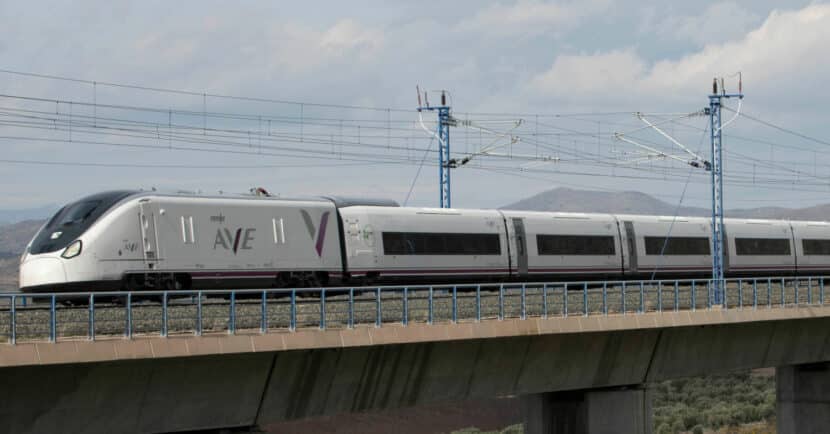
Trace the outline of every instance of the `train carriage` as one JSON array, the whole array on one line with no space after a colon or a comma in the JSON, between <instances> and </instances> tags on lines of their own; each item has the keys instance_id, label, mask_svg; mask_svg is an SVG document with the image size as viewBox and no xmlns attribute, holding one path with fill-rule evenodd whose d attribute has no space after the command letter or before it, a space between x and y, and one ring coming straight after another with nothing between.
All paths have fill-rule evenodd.
<instances>
[{"instance_id":1,"label":"train carriage","mask_svg":"<svg viewBox=\"0 0 830 434\"><path fill-rule=\"evenodd\" d=\"M507 222L508 228L512 226L516 232L521 232L526 246L526 258L523 263L521 256L523 246L517 241L518 260L515 273L521 276L537 276L574 277L596 278L604 276L619 276L622 272L624 250L622 246L617 220L610 214L555 213L508 211L501 211Z\"/></svg>"},{"instance_id":2,"label":"train carriage","mask_svg":"<svg viewBox=\"0 0 830 434\"><path fill-rule=\"evenodd\" d=\"M357 207L340 208L345 234L345 255L348 273L352 278L364 278L370 281L385 280L409 280L426 278L447 280L509 277L511 262L515 262L502 217L497 211L419 208Z\"/></svg>"},{"instance_id":3,"label":"train carriage","mask_svg":"<svg viewBox=\"0 0 830 434\"><path fill-rule=\"evenodd\" d=\"M825 273L830 271L830 225L825 222L791 221L790 225L793 231L794 249L796 256L796 266L797 272L801 275L807 275Z\"/></svg>"},{"instance_id":4,"label":"train carriage","mask_svg":"<svg viewBox=\"0 0 830 434\"><path fill-rule=\"evenodd\" d=\"M626 274L649 277L655 272L662 275L699 275L711 272L711 227L709 221L704 218L686 217L620 215L616 216L628 238L635 241L628 246L635 251L636 260L632 260L626 270Z\"/></svg>"},{"instance_id":5,"label":"train carriage","mask_svg":"<svg viewBox=\"0 0 830 434\"><path fill-rule=\"evenodd\" d=\"M724 246L724 269L726 273L736 276L751 275L790 275L795 273L795 264L796 258L792 243L792 230L789 222L772 220L738 219L724 219L724 226L725 241Z\"/></svg>"}]
</instances>

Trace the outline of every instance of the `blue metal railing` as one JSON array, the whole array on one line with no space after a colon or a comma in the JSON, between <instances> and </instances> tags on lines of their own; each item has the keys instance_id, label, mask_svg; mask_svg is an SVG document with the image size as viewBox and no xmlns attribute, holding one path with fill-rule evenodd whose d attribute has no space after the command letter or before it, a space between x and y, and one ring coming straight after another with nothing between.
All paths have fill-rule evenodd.
<instances>
[{"instance_id":1,"label":"blue metal railing","mask_svg":"<svg viewBox=\"0 0 830 434\"><path fill-rule=\"evenodd\" d=\"M53 342L63 338L88 338L122 336L128 339L137 335L166 337L172 334L235 333L241 332L264 333L279 330L293 331L299 328L352 328L359 325L382 327L384 323L453 323L494 319L602 315L706 309L713 308L712 280L704 279L628 281L542 282L329 288L115 292L32 294L12 293L0 294L0 340L13 344L23 340L47 340ZM824 276L726 279L722 285L724 289L723 309L772 308L824 305Z\"/></svg>"}]
</instances>

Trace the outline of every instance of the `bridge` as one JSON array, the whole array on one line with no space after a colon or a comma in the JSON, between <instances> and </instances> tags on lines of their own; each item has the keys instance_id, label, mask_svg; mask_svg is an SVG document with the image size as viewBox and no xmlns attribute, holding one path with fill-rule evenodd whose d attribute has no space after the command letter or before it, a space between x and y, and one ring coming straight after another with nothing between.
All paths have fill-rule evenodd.
<instances>
[{"instance_id":1,"label":"bridge","mask_svg":"<svg viewBox=\"0 0 830 434\"><path fill-rule=\"evenodd\" d=\"M830 420L830 306L825 303L825 276L726 280L724 305L713 305L712 284L706 280L574 282L319 289L45 294L0 294L0 363L0 382L5 398L0 401L0 432L120 432L151 433L261 426L289 419L492 397L522 396L527 432L651 432L650 383L672 378L776 366L778 430L789 433L822 432Z\"/></svg>"}]
</instances>

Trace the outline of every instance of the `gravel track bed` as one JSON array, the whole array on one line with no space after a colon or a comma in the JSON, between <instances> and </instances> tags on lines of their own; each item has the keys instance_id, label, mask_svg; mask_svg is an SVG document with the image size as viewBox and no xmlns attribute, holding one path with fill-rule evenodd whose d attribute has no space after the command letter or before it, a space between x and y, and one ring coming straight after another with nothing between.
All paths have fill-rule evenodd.
<instances>
[{"instance_id":1,"label":"gravel track bed","mask_svg":"<svg viewBox=\"0 0 830 434\"><path fill-rule=\"evenodd\" d=\"M523 292L521 284L505 285L504 291L482 289L478 297L473 287L457 286L454 307L452 289L433 290L432 300L432 322L453 322L453 311L457 321L474 321L479 310L481 319L514 318L533 316L595 315L625 313L648 312L692 309L693 294L695 309L706 309L708 292L705 279L693 289L688 283L643 284L628 282L623 289L622 284L588 286L587 292L581 284L555 285L526 285ZM381 323L402 323L405 310L407 322L429 322L430 302L429 289L409 289L405 300L402 290L382 290L379 306L375 290L356 293L352 304L347 293L326 293L325 300L325 317L321 316L322 304L319 297L296 297L296 328L318 328L324 320L326 328L344 328L349 326L350 310L353 325L375 325L380 314ZM129 315L122 296L122 300L104 299L95 301L93 321L89 321L91 310L88 305L67 306L57 305L55 313L55 331L58 339L89 337L92 328L96 337L127 335L128 328L133 336L161 334L165 323L162 302L134 297ZM201 309L201 329L203 333L229 332L232 312L235 332L259 332L263 325L261 295L241 295L233 302L224 298L201 298L187 296L168 300L166 326L168 334L193 334L199 326L199 309ZM726 290L726 308L781 306L783 301L788 306L820 303L821 289L817 282L799 281L797 286L789 279L782 290L781 280L757 281L755 286L749 281L729 281ZM16 307L15 328L17 341L48 340L50 333L50 311L48 301L43 297ZM291 325L291 305L289 297L266 299L265 315L267 331L288 330ZM11 318L9 304L6 300L0 306L0 342L10 340Z\"/></svg>"}]
</instances>

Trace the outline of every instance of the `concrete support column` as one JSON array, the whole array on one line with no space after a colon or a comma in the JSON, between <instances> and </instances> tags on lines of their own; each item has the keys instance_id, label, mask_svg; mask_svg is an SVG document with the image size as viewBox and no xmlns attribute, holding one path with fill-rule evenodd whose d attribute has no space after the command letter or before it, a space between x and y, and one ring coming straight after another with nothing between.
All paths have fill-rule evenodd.
<instances>
[{"instance_id":1,"label":"concrete support column","mask_svg":"<svg viewBox=\"0 0 830 434\"><path fill-rule=\"evenodd\" d=\"M786 366L776 368L776 394L777 432L793 434L826 433L830 423L830 363L820 363L816 364Z\"/></svg>"},{"instance_id":2,"label":"concrete support column","mask_svg":"<svg viewBox=\"0 0 830 434\"><path fill-rule=\"evenodd\" d=\"M652 413L650 395L644 388L629 388L625 389L604 389L563 392L553 392L522 396L526 434L605 434L617 433L650 434L652 430Z\"/></svg>"}]
</instances>

